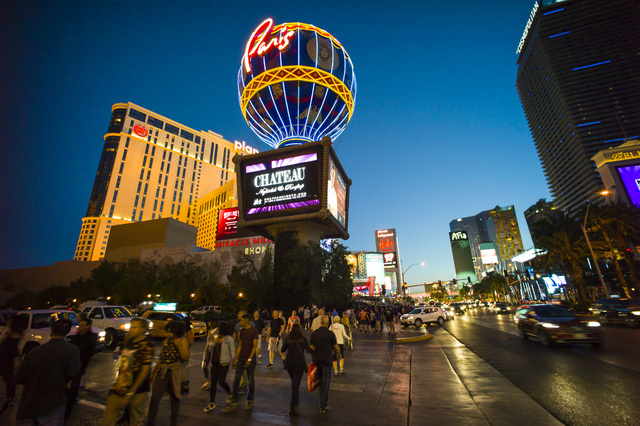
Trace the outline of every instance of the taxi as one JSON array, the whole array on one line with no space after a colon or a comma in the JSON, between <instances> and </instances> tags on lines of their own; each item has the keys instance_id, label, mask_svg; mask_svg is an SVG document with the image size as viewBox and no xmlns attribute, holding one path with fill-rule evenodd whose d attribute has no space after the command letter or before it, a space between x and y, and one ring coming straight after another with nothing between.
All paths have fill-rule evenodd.
<instances>
[{"instance_id":1,"label":"taxi","mask_svg":"<svg viewBox=\"0 0 640 426\"><path fill-rule=\"evenodd\" d=\"M206 337L207 333L207 328L205 323L195 319L187 312L158 311L154 310L150 311L146 311L141 317L147 319L153 323L153 329L150 334L151 337L158 338L164 338L168 335L164 328L169 321L189 321L191 325L194 336L196 338Z\"/></svg>"}]
</instances>

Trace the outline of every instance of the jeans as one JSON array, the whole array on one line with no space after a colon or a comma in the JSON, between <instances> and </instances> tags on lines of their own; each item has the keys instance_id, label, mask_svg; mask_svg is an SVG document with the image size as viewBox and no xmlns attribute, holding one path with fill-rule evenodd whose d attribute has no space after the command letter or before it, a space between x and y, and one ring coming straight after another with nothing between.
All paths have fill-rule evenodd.
<instances>
[{"instance_id":1,"label":"jeans","mask_svg":"<svg viewBox=\"0 0 640 426\"><path fill-rule=\"evenodd\" d=\"M320 388L321 393L320 400L320 408L322 409L327 408L328 404L329 391L330 387L331 372L332 368L330 364L329 366L318 366L320 373L321 377Z\"/></svg>"},{"instance_id":2,"label":"jeans","mask_svg":"<svg viewBox=\"0 0 640 426\"><path fill-rule=\"evenodd\" d=\"M210 387L210 402L214 404L218 383L228 394L232 393L230 387L226 381L226 377L230 366L228 363L226 366L222 366L217 362L211 364Z\"/></svg>"},{"instance_id":3,"label":"jeans","mask_svg":"<svg viewBox=\"0 0 640 426\"><path fill-rule=\"evenodd\" d=\"M16 426L29 426L33 425L52 426L63 426L64 422L64 418L65 410L66 405L63 405L48 413L30 418L16 419Z\"/></svg>"},{"instance_id":4,"label":"jeans","mask_svg":"<svg viewBox=\"0 0 640 426\"><path fill-rule=\"evenodd\" d=\"M295 410L295 409L299 402L299 390L304 370L286 370L289 374L292 381L292 393L290 406L290 410Z\"/></svg>"},{"instance_id":5,"label":"jeans","mask_svg":"<svg viewBox=\"0 0 640 426\"><path fill-rule=\"evenodd\" d=\"M245 365L247 358L240 357L237 362L233 386L233 402L236 403L239 401L238 393L241 379L244 371L247 371L248 380L249 384L249 391L247 399L249 401L253 401L254 397L255 389L255 379L254 375L257 363L255 358L251 361L248 367L245 367Z\"/></svg>"},{"instance_id":6,"label":"jeans","mask_svg":"<svg viewBox=\"0 0 640 426\"><path fill-rule=\"evenodd\" d=\"M170 423L172 426L177 424L177 420L180 404L180 399L174 395L171 371L168 371L163 379L159 373L155 375L152 386L152 390L148 410L147 424L153 426L157 417L160 401L165 393L168 393L170 397Z\"/></svg>"}]
</instances>

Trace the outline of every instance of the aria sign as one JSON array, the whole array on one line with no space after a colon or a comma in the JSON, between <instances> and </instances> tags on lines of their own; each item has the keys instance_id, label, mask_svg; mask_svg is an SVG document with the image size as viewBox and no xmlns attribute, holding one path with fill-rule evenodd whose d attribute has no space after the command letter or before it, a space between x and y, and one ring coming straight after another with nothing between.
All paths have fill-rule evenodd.
<instances>
[{"instance_id":1,"label":"aria sign","mask_svg":"<svg viewBox=\"0 0 640 426\"><path fill-rule=\"evenodd\" d=\"M450 240L453 241L468 240L468 237L466 232L464 231L457 231L459 232L454 232L450 233Z\"/></svg>"}]
</instances>

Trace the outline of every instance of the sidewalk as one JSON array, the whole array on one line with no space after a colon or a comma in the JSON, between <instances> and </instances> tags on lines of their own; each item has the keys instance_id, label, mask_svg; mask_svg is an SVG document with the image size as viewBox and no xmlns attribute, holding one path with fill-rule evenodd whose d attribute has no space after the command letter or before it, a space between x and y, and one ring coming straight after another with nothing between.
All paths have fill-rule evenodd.
<instances>
[{"instance_id":1,"label":"sidewalk","mask_svg":"<svg viewBox=\"0 0 640 426\"><path fill-rule=\"evenodd\" d=\"M227 395L219 389L216 399L218 406L211 412L206 414L201 411L208 404L208 392L201 391L200 387L204 381L199 365L199 354L194 353L190 364L191 393L181 401L179 424L190 425L221 423L228 425L309 425L332 424L373 425L436 425L443 424L501 425L526 423L533 425L561 424L545 410L485 362L479 358L442 328L429 327L433 338L412 343L398 344L386 333L356 333L353 350L346 350L345 375L331 378L330 409L326 414L319 414L319 391L307 392L305 383L301 385L299 416L289 419L288 414L290 395L290 380L277 354L274 369L266 369L267 353L263 347L264 363L256 368L256 392L254 409L246 411L243 397L234 412L227 414L221 413ZM97 425L101 417L108 387L96 384L80 395L81 400L66 425ZM169 424L169 402L166 396L161 402L158 425ZM5 413L0 419L0 424L13 424ZM399 336L415 334L415 330L399 332ZM232 369L226 381L232 383L233 373Z\"/></svg>"}]
</instances>

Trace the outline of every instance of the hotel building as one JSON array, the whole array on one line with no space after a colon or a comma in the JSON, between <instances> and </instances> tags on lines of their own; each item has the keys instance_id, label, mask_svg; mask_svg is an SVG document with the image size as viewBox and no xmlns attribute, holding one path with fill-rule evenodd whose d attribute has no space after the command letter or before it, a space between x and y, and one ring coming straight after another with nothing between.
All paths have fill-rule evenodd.
<instances>
[{"instance_id":1,"label":"hotel building","mask_svg":"<svg viewBox=\"0 0 640 426\"><path fill-rule=\"evenodd\" d=\"M211 131L197 131L132 103L113 104L111 117L88 206L82 225L74 257L75 261L93 261L103 259L111 227L118 224L163 218L184 219L187 223L193 212L188 209L199 198L228 183L235 182L234 164L231 159L237 152L242 153L245 148Z\"/></svg>"},{"instance_id":2,"label":"hotel building","mask_svg":"<svg viewBox=\"0 0 640 426\"><path fill-rule=\"evenodd\" d=\"M638 26L640 11L637 0L570 0L564 1L543 0L536 1L518 48L518 65L516 86L546 179L555 205L562 209L573 209L582 206L603 188L603 182L591 158L602 149L619 145L628 139L637 138L640 133L640 54L640 32Z\"/></svg>"}]
</instances>

